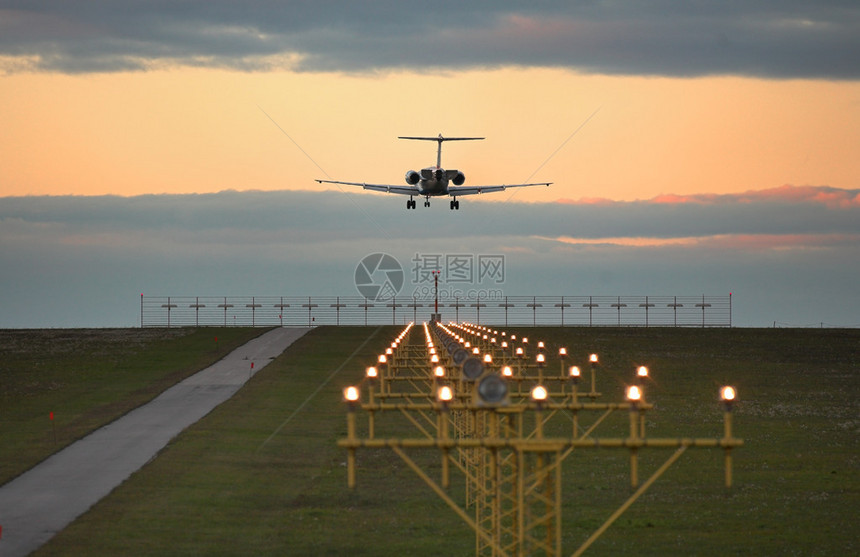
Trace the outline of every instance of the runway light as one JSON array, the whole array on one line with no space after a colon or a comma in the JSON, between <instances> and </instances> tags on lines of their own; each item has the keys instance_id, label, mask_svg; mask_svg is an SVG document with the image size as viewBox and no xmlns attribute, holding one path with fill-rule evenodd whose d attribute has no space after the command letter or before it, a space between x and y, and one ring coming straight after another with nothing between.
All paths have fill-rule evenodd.
<instances>
[{"instance_id":1,"label":"runway light","mask_svg":"<svg viewBox=\"0 0 860 557\"><path fill-rule=\"evenodd\" d=\"M512 377L513 373L512 368L509 366L504 366L502 370L502 375L506 377Z\"/></svg>"},{"instance_id":2,"label":"runway light","mask_svg":"<svg viewBox=\"0 0 860 557\"><path fill-rule=\"evenodd\" d=\"M637 375L639 378L643 378L648 377L649 372L647 367L645 366L639 366L637 370Z\"/></svg>"},{"instance_id":3,"label":"runway light","mask_svg":"<svg viewBox=\"0 0 860 557\"><path fill-rule=\"evenodd\" d=\"M483 360L485 364L491 364L492 362L492 358L491 354L485 354Z\"/></svg>"},{"instance_id":4,"label":"runway light","mask_svg":"<svg viewBox=\"0 0 860 557\"><path fill-rule=\"evenodd\" d=\"M437 401L444 403L450 402L453 398L453 389L449 386L445 385L440 387L437 391Z\"/></svg>"},{"instance_id":5,"label":"runway light","mask_svg":"<svg viewBox=\"0 0 860 557\"><path fill-rule=\"evenodd\" d=\"M526 344L528 343L528 339L527 337L523 337L522 339L522 343Z\"/></svg>"},{"instance_id":6,"label":"runway light","mask_svg":"<svg viewBox=\"0 0 860 557\"><path fill-rule=\"evenodd\" d=\"M385 354L380 354L378 358L378 363L382 365L386 364L387 362L387 358Z\"/></svg>"},{"instance_id":7,"label":"runway light","mask_svg":"<svg viewBox=\"0 0 860 557\"><path fill-rule=\"evenodd\" d=\"M371 366L367 368L366 373L366 377L369 379L374 379L378 377L378 371L376 367Z\"/></svg>"},{"instance_id":8,"label":"runway light","mask_svg":"<svg viewBox=\"0 0 860 557\"><path fill-rule=\"evenodd\" d=\"M434 374L436 378L444 378L445 376L445 368L442 366L437 366L434 370Z\"/></svg>"},{"instance_id":9,"label":"runway light","mask_svg":"<svg viewBox=\"0 0 860 557\"><path fill-rule=\"evenodd\" d=\"M720 392L721 400L725 402L730 401L734 401L736 397L736 390L731 386L724 386Z\"/></svg>"},{"instance_id":10,"label":"runway light","mask_svg":"<svg viewBox=\"0 0 860 557\"><path fill-rule=\"evenodd\" d=\"M634 385L627 388L627 394L626 392L627 399L631 402L639 402L642 398L642 390L637 386Z\"/></svg>"},{"instance_id":11,"label":"runway light","mask_svg":"<svg viewBox=\"0 0 860 557\"><path fill-rule=\"evenodd\" d=\"M523 347L517 347L516 350L516 356L521 358L525 356L525 354L522 348Z\"/></svg>"},{"instance_id":12,"label":"runway light","mask_svg":"<svg viewBox=\"0 0 860 557\"><path fill-rule=\"evenodd\" d=\"M353 403L358 401L360 396L360 392L358 388L354 386L349 386L344 389L343 394L345 401Z\"/></svg>"},{"instance_id":13,"label":"runway light","mask_svg":"<svg viewBox=\"0 0 860 557\"><path fill-rule=\"evenodd\" d=\"M543 341L539 341L538 344L538 349L544 349L545 347L544 343Z\"/></svg>"},{"instance_id":14,"label":"runway light","mask_svg":"<svg viewBox=\"0 0 860 557\"><path fill-rule=\"evenodd\" d=\"M531 399L536 402L542 402L547 399L548 395L546 388L541 385L536 385L530 392Z\"/></svg>"},{"instance_id":15,"label":"runway light","mask_svg":"<svg viewBox=\"0 0 860 557\"><path fill-rule=\"evenodd\" d=\"M589 358L589 361L593 364L599 363L598 362L598 356L596 353L592 353Z\"/></svg>"},{"instance_id":16,"label":"runway light","mask_svg":"<svg viewBox=\"0 0 860 557\"><path fill-rule=\"evenodd\" d=\"M508 348L508 344L507 341L502 341L500 346L503 350L504 349Z\"/></svg>"},{"instance_id":17,"label":"runway light","mask_svg":"<svg viewBox=\"0 0 860 557\"><path fill-rule=\"evenodd\" d=\"M561 347L560 349L559 347L559 355L561 358L565 358L567 355L567 351L565 347Z\"/></svg>"},{"instance_id":18,"label":"runway light","mask_svg":"<svg viewBox=\"0 0 860 557\"><path fill-rule=\"evenodd\" d=\"M439 358L438 355L434 354L433 354L430 359L431 363L435 363L434 364L439 362Z\"/></svg>"},{"instance_id":19,"label":"runway light","mask_svg":"<svg viewBox=\"0 0 860 557\"><path fill-rule=\"evenodd\" d=\"M545 364L545 358L544 354L540 353L536 356L537 365L541 367Z\"/></svg>"},{"instance_id":20,"label":"runway light","mask_svg":"<svg viewBox=\"0 0 860 557\"><path fill-rule=\"evenodd\" d=\"M387 348L386 351L386 355L391 355L393 354L393 350L391 348Z\"/></svg>"},{"instance_id":21,"label":"runway light","mask_svg":"<svg viewBox=\"0 0 860 557\"><path fill-rule=\"evenodd\" d=\"M579 367L574 365L569 368L569 377L575 381L579 379L581 375L581 373Z\"/></svg>"},{"instance_id":22,"label":"runway light","mask_svg":"<svg viewBox=\"0 0 860 557\"><path fill-rule=\"evenodd\" d=\"M472 352L474 353L472 354L478 355L480 352L478 347L474 347Z\"/></svg>"}]
</instances>

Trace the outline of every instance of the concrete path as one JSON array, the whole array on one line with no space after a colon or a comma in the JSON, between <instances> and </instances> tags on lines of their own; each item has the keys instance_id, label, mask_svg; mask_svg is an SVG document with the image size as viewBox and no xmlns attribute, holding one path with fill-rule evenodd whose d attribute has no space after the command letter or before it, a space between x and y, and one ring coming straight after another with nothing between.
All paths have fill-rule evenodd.
<instances>
[{"instance_id":1,"label":"concrete path","mask_svg":"<svg viewBox=\"0 0 860 557\"><path fill-rule=\"evenodd\" d=\"M310 329L281 328L270 331L240 347L215 364L170 388L153 400L69 446L0 488L0 557L16 557L26 555L38 548L149 461L174 437L235 394L253 373L257 372Z\"/></svg>"}]
</instances>

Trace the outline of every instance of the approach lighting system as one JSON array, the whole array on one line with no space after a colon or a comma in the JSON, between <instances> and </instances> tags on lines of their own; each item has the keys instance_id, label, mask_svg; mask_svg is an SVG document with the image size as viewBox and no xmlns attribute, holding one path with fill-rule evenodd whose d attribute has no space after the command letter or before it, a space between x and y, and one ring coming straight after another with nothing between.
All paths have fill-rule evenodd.
<instances>
[{"instance_id":1,"label":"approach lighting system","mask_svg":"<svg viewBox=\"0 0 860 557\"><path fill-rule=\"evenodd\" d=\"M490 374L483 378L478 384L477 391L482 402L489 404L498 404L503 402L507 396L508 390L506 382L500 377L494 374Z\"/></svg>"}]
</instances>

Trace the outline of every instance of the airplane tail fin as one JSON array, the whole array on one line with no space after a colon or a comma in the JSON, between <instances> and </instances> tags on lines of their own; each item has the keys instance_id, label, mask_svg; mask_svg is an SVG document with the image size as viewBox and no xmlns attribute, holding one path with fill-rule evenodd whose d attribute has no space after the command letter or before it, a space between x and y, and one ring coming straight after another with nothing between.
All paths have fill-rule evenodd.
<instances>
[{"instance_id":1,"label":"airplane tail fin","mask_svg":"<svg viewBox=\"0 0 860 557\"><path fill-rule=\"evenodd\" d=\"M398 139L400 139L430 141L434 141L438 142L437 155L437 162L436 164L437 168L441 168L441 150L442 142L449 141L483 140L485 137L443 137L441 133L436 137L412 136L398 136Z\"/></svg>"}]
</instances>

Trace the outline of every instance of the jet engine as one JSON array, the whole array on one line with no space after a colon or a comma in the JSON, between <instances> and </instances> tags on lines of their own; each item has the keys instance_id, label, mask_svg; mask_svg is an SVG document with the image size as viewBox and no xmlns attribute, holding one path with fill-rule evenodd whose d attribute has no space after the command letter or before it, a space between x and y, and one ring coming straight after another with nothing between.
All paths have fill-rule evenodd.
<instances>
[{"instance_id":1,"label":"jet engine","mask_svg":"<svg viewBox=\"0 0 860 557\"><path fill-rule=\"evenodd\" d=\"M435 172L435 176L436 180L442 180L445 176L445 171L442 169L436 169Z\"/></svg>"},{"instance_id":2,"label":"jet engine","mask_svg":"<svg viewBox=\"0 0 860 557\"><path fill-rule=\"evenodd\" d=\"M453 184L457 186L458 186L462 185L465 181L465 176L463 172L458 171L452 179Z\"/></svg>"},{"instance_id":3,"label":"jet engine","mask_svg":"<svg viewBox=\"0 0 860 557\"><path fill-rule=\"evenodd\" d=\"M405 175L405 179L408 184L413 185L417 184L420 180L420 176L419 173L413 170L409 170Z\"/></svg>"}]
</instances>

